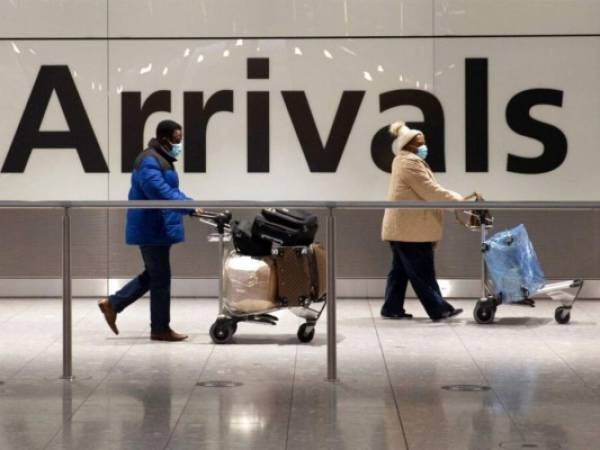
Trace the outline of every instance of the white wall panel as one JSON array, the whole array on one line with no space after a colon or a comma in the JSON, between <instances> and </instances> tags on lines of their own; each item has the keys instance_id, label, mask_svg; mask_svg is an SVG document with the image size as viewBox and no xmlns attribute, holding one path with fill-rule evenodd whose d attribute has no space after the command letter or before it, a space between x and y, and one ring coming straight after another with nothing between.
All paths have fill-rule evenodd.
<instances>
[{"instance_id":1,"label":"white wall panel","mask_svg":"<svg viewBox=\"0 0 600 450\"><path fill-rule=\"evenodd\" d=\"M68 65L104 158L108 158L107 77L107 58L106 43L85 41L69 42L45 41L0 42L0 56L2 70L0 70L0 133L5 138L0 146L0 166L4 164L10 146L41 67L45 65ZM108 177L106 173L85 173L75 149L33 149L24 173L0 173L0 198L4 200L36 200L107 199ZM41 126L41 131L69 131L55 92L53 93Z\"/></svg>"},{"instance_id":2,"label":"white wall panel","mask_svg":"<svg viewBox=\"0 0 600 450\"><path fill-rule=\"evenodd\" d=\"M253 1L239 0L129 0L109 0L110 36L181 36L185 37L214 36L335 36L358 35L430 35L433 30L432 0L381 0L376 2L361 0L259 0Z\"/></svg>"},{"instance_id":3,"label":"white wall panel","mask_svg":"<svg viewBox=\"0 0 600 450\"><path fill-rule=\"evenodd\" d=\"M0 36L13 38L22 37L103 37L107 35L107 0L3 0L0 4Z\"/></svg>"},{"instance_id":4,"label":"white wall panel","mask_svg":"<svg viewBox=\"0 0 600 450\"><path fill-rule=\"evenodd\" d=\"M445 108L446 125L448 172L438 177L446 184L462 192L478 189L490 200L598 200L597 168L600 164L600 128L596 125L600 112L600 93L595 86L600 76L600 38L517 38L504 40L494 38L482 39L438 40L435 49L436 57L435 90ZM559 128L567 138L568 150L564 163L555 170L542 174L521 174L507 172L507 153L532 158L542 154L542 144L538 141L517 134L508 127L506 117L506 106L515 93L534 88L549 88L563 91L563 107L544 105L532 107L531 116ZM489 88L489 173L465 173L465 136L469 129L465 130L465 58L488 58Z\"/></svg>"},{"instance_id":5,"label":"white wall panel","mask_svg":"<svg viewBox=\"0 0 600 450\"><path fill-rule=\"evenodd\" d=\"M596 0L435 0L435 35L470 35L477 34L481 35L540 34L577 34L600 33L600 2Z\"/></svg>"},{"instance_id":6,"label":"white wall panel","mask_svg":"<svg viewBox=\"0 0 600 450\"><path fill-rule=\"evenodd\" d=\"M112 42L110 47L111 167L111 199L123 199L127 194L129 175L119 173L120 167L121 91L141 91L143 100L154 90L169 89L172 93L172 114L158 113L150 117L145 130L145 143L153 134L157 122L167 116L183 122L183 91L203 91L206 97L222 89L234 89L234 113L219 113L212 118L208 128L207 170L205 174L181 173L182 184L189 194L202 199L382 199L386 193L388 176L372 163L370 146L372 137L382 126L397 118L420 120L423 115L413 107L405 107L379 114L379 94L385 91L403 88L431 89L433 69L433 42L429 40L314 40L175 41L154 41L151 46L144 42ZM343 92L354 90L366 92L336 173L311 173L295 132L281 94L284 89L305 91L322 140L326 140ZM249 89L270 91L271 138L270 147L270 173L247 173L246 94ZM270 80L246 80L247 57L270 58ZM187 128L183 133L194 133L194 129Z\"/></svg>"}]
</instances>

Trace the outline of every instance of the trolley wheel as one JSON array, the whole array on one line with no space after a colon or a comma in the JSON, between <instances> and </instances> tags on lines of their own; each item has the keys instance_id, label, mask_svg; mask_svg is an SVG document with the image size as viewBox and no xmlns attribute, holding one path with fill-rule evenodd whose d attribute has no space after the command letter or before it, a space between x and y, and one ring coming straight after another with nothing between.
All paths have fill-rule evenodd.
<instances>
[{"instance_id":1,"label":"trolley wheel","mask_svg":"<svg viewBox=\"0 0 600 450\"><path fill-rule=\"evenodd\" d=\"M232 322L220 320L217 320L210 328L209 333L212 340L215 344L224 344L229 342L234 334L234 330L235 326Z\"/></svg>"},{"instance_id":2,"label":"trolley wheel","mask_svg":"<svg viewBox=\"0 0 600 450\"><path fill-rule=\"evenodd\" d=\"M570 307L561 306L556 308L555 313L555 319L557 323L562 324L567 324L570 320Z\"/></svg>"},{"instance_id":3,"label":"trolley wheel","mask_svg":"<svg viewBox=\"0 0 600 450\"><path fill-rule=\"evenodd\" d=\"M298 330L297 335L298 338L301 342L306 343L310 342L314 338L315 332L315 325L313 324L305 323L300 326Z\"/></svg>"},{"instance_id":4,"label":"trolley wheel","mask_svg":"<svg viewBox=\"0 0 600 450\"><path fill-rule=\"evenodd\" d=\"M237 322L232 322L231 325L232 331L232 335L236 333L238 328Z\"/></svg>"},{"instance_id":5,"label":"trolley wheel","mask_svg":"<svg viewBox=\"0 0 600 450\"><path fill-rule=\"evenodd\" d=\"M495 314L495 309L494 305L492 305L491 301L478 301L475 307L474 312L474 318L478 324L488 324L493 322Z\"/></svg>"}]
</instances>

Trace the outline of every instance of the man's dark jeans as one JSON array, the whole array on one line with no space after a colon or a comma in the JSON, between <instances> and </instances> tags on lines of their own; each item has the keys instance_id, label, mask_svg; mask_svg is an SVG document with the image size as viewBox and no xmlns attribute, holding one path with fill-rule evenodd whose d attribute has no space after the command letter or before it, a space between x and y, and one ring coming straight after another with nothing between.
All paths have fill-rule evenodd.
<instances>
[{"instance_id":1,"label":"man's dark jeans","mask_svg":"<svg viewBox=\"0 0 600 450\"><path fill-rule=\"evenodd\" d=\"M407 286L409 281L430 318L439 319L444 313L453 310L452 306L444 300L435 276L433 243L429 242L390 242L393 253L393 259L392 268L388 275L385 296L385 302L381 310L390 315L404 313L404 303Z\"/></svg>"},{"instance_id":2,"label":"man's dark jeans","mask_svg":"<svg viewBox=\"0 0 600 450\"><path fill-rule=\"evenodd\" d=\"M150 290L151 332L161 332L169 329L170 317L170 302L171 298L170 291L171 280L170 259L170 246L140 246L145 268L143 272L129 282L121 289L108 299L116 312L119 313Z\"/></svg>"}]
</instances>

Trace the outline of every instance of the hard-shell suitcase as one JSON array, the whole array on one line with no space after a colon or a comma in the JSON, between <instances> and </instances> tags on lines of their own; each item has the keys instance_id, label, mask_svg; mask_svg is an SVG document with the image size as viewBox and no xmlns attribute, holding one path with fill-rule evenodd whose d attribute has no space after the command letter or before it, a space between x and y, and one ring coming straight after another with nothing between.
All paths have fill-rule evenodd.
<instances>
[{"instance_id":1,"label":"hard-shell suitcase","mask_svg":"<svg viewBox=\"0 0 600 450\"><path fill-rule=\"evenodd\" d=\"M245 220L232 222L231 229L233 244L236 250L239 254L259 257L271 255L272 242L253 235L252 230L252 222Z\"/></svg>"},{"instance_id":2,"label":"hard-shell suitcase","mask_svg":"<svg viewBox=\"0 0 600 450\"><path fill-rule=\"evenodd\" d=\"M318 290L318 275L316 265L309 247L303 246L294 246L290 247L279 247L274 250L274 260L277 273L278 289L278 296L281 303L289 307L303 306L307 300L313 300L317 299Z\"/></svg>"},{"instance_id":3,"label":"hard-shell suitcase","mask_svg":"<svg viewBox=\"0 0 600 450\"><path fill-rule=\"evenodd\" d=\"M305 211L301 210L293 210L281 208L269 208L263 210L255 219L253 226L253 232L255 236L275 242L281 245L289 246L310 245L314 240L315 235L318 228L318 220L316 216Z\"/></svg>"}]
</instances>

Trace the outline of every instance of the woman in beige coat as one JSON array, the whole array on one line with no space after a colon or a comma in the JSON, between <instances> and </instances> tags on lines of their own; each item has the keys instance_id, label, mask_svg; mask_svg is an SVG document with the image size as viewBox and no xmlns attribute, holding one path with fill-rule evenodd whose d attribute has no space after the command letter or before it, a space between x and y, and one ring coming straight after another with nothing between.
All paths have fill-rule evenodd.
<instances>
[{"instance_id":1,"label":"woman in beige coat","mask_svg":"<svg viewBox=\"0 0 600 450\"><path fill-rule=\"evenodd\" d=\"M383 220L382 239L389 242L393 253L392 267L387 279L384 304L380 312L383 317L398 319L413 317L404 310L405 293L409 281L430 318L434 320L444 319L458 314L463 310L454 308L444 300L436 278L434 266L434 244L442 238L442 210L403 209L386 209ZM390 126L390 132L394 137L393 150L396 155L393 161L391 178L387 197L388 201L462 201L464 197L439 185L425 160L428 150L425 144L425 136L421 131L409 128L402 122L396 122Z\"/></svg>"}]
</instances>

